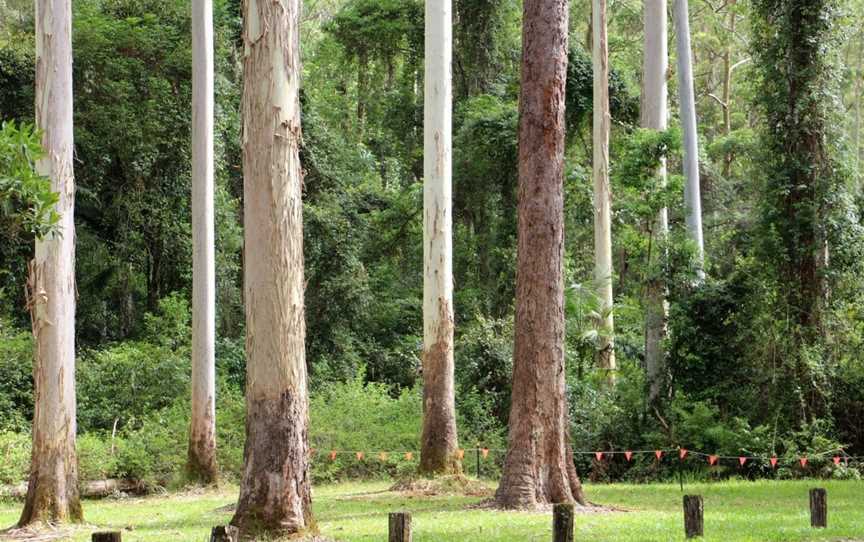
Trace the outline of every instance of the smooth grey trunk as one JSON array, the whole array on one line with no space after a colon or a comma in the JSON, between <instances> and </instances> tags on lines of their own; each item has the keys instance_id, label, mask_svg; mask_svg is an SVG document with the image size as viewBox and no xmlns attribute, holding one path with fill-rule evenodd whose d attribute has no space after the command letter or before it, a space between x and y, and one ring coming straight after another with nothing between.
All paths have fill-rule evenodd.
<instances>
[{"instance_id":1,"label":"smooth grey trunk","mask_svg":"<svg viewBox=\"0 0 864 542\"><path fill-rule=\"evenodd\" d=\"M675 14L680 112L684 144L683 166L685 178L684 196L687 230L696 250L697 277L700 281L704 279L704 249L699 169L698 135L693 82L691 42L689 24L688 0L675 0Z\"/></svg>"},{"instance_id":2,"label":"smooth grey trunk","mask_svg":"<svg viewBox=\"0 0 864 542\"><path fill-rule=\"evenodd\" d=\"M30 471L25 506L17 525L23 526L41 522L56 523L82 520L82 512L79 495L76 444L75 345L75 312L76 308L73 147L73 120L71 6L70 0L37 0L35 5L36 41L35 117L37 126L42 132L42 146L46 154L36 163L39 173L51 179L51 189L60 197L54 208L59 216L58 231L36 241L34 259L30 264L27 292L34 342L34 409Z\"/></svg>"},{"instance_id":3,"label":"smooth grey trunk","mask_svg":"<svg viewBox=\"0 0 864 542\"><path fill-rule=\"evenodd\" d=\"M644 33L643 84L641 123L644 128L661 131L667 129L668 119L666 75L668 68L667 0L644 0ZM664 342L667 336L668 306L665 282L661 274L654 273L649 279L646 290L645 334L645 349L646 369L649 387L649 404L657 404L666 392L668 382ZM664 207L659 212L651 232L653 249L650 255L659 268L664 268L666 259L666 242L668 235L668 210ZM664 158L657 173L660 186L666 188L666 162Z\"/></svg>"},{"instance_id":4,"label":"smooth grey trunk","mask_svg":"<svg viewBox=\"0 0 864 542\"><path fill-rule=\"evenodd\" d=\"M855 94L855 123L854 134L855 164L855 177L857 190L860 191L862 184L861 157L862 153L861 144L862 112L862 82L864 82L864 30L862 30L858 52L858 59L856 75Z\"/></svg>"},{"instance_id":5,"label":"smooth grey trunk","mask_svg":"<svg viewBox=\"0 0 864 542\"><path fill-rule=\"evenodd\" d=\"M302 176L299 152L301 129L299 94L301 71L299 45L300 0L245 0L244 7L243 163L244 183L244 289L246 324L247 389L246 442L239 500L232 524L238 527L243 538L278 538L309 530L312 525L308 438L308 401L305 336Z\"/></svg>"},{"instance_id":6,"label":"smooth grey trunk","mask_svg":"<svg viewBox=\"0 0 864 542\"><path fill-rule=\"evenodd\" d=\"M454 371L454 334L452 254L452 7L451 0L426 0L425 11L424 192L424 279L423 418L420 471L426 474L456 473L461 471L458 450L455 404Z\"/></svg>"},{"instance_id":7,"label":"smooth grey trunk","mask_svg":"<svg viewBox=\"0 0 864 542\"><path fill-rule=\"evenodd\" d=\"M597 357L599 368L604 371L607 382L612 386L615 382L616 362L614 348L613 287L613 274L611 228L611 190L609 174L609 143L611 124L608 87L609 72L608 61L607 16L606 0L593 0L592 8L593 110L593 164L594 210L595 279L598 289L600 304L600 319L599 326L601 331Z\"/></svg>"},{"instance_id":8,"label":"smooth grey trunk","mask_svg":"<svg viewBox=\"0 0 864 542\"><path fill-rule=\"evenodd\" d=\"M213 149L214 107L212 0L192 0L192 211L193 279L191 414L187 470L191 479L205 483L214 483L217 478L215 422L215 276L214 213L214 153Z\"/></svg>"}]
</instances>

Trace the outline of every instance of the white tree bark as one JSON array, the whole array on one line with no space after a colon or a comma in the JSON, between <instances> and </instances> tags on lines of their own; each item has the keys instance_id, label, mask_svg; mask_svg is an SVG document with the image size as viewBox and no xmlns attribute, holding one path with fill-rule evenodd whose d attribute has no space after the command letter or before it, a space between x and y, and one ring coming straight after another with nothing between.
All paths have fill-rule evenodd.
<instances>
[{"instance_id":1,"label":"white tree bark","mask_svg":"<svg viewBox=\"0 0 864 542\"><path fill-rule=\"evenodd\" d=\"M212 0L192 0L192 214L193 268L192 361L191 423L188 456L188 472L193 479L206 483L215 482L217 474L215 450L215 270L214 219L214 85Z\"/></svg>"},{"instance_id":2,"label":"white tree bark","mask_svg":"<svg viewBox=\"0 0 864 542\"><path fill-rule=\"evenodd\" d=\"M593 48L593 173L594 195L595 280L598 285L600 303L602 336L598 354L598 366L606 372L608 382L614 385L616 366L613 337L614 327L613 313L611 219L611 190L609 176L609 143L611 118L609 106L608 79L609 80L606 0L593 0L592 19Z\"/></svg>"},{"instance_id":3,"label":"white tree bark","mask_svg":"<svg viewBox=\"0 0 864 542\"><path fill-rule=\"evenodd\" d=\"M308 438L308 401L305 332L302 179L299 151L301 128L299 96L301 72L299 45L300 0L245 0L244 5L243 150L244 194L244 283L246 327L247 383L246 443L239 501L233 521L245 538L279 537L305 531L312 523Z\"/></svg>"},{"instance_id":4,"label":"white tree bark","mask_svg":"<svg viewBox=\"0 0 864 542\"><path fill-rule=\"evenodd\" d=\"M666 129L668 121L666 76L668 68L667 0L644 0L644 34L643 85L641 123L644 128L662 131ZM668 304L665 287L661 279L655 277L649 281L646 298L646 369L649 386L649 403L655 404L662 395L666 367L663 343L667 335ZM665 260L665 242L668 235L668 213L665 207L659 211L652 233L655 249L652 257L659 258L661 262ZM661 186L666 187L666 163L664 159L658 172Z\"/></svg>"},{"instance_id":5,"label":"white tree bark","mask_svg":"<svg viewBox=\"0 0 864 542\"><path fill-rule=\"evenodd\" d=\"M19 521L20 526L43 521L52 522L76 521L81 519L76 450L75 341L75 312L76 308L73 143L73 103L72 80L71 5L70 0L37 0L35 8L36 30L36 96L35 111L37 127L43 131L42 142L45 155L37 164L38 171L51 179L51 187L60 197L55 209L59 216L59 231L37 241L28 282L28 300L34 337L34 403L33 442L29 482L25 506Z\"/></svg>"},{"instance_id":6,"label":"white tree bark","mask_svg":"<svg viewBox=\"0 0 864 542\"><path fill-rule=\"evenodd\" d=\"M421 445L421 471L432 473L457 472L459 468L455 407L453 337L454 333L452 249L452 0L425 0L425 89L424 118L424 299L423 307L424 331L423 371L424 381L424 412Z\"/></svg>"},{"instance_id":7,"label":"white tree bark","mask_svg":"<svg viewBox=\"0 0 864 542\"><path fill-rule=\"evenodd\" d=\"M675 0L675 16L679 91L680 113L684 143L684 165L685 185L684 194L686 214L686 221L688 233L696 248L697 272L699 280L704 279L704 244L703 239L699 166L698 135L693 82L691 42L689 25L688 0Z\"/></svg>"}]
</instances>

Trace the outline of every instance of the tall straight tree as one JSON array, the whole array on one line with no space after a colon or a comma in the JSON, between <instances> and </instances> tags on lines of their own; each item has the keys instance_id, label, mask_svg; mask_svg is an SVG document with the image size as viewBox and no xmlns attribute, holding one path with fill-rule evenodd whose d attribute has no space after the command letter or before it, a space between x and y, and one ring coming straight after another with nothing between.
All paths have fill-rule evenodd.
<instances>
[{"instance_id":1,"label":"tall straight tree","mask_svg":"<svg viewBox=\"0 0 864 542\"><path fill-rule=\"evenodd\" d=\"M28 284L28 301L34 338L34 412L30 474L25 506L19 521L20 526L44 521L52 523L81 520L82 512L79 496L76 448L75 339L75 314L76 308L73 143L73 120L71 14L71 0L37 0L35 8L36 44L35 116L37 126L42 132L42 145L46 154L37 163L38 172L50 178L52 190L59 195L55 208L59 216L58 231L36 241L34 259L31 263Z\"/></svg>"},{"instance_id":2,"label":"tall straight tree","mask_svg":"<svg viewBox=\"0 0 864 542\"><path fill-rule=\"evenodd\" d=\"M699 169L698 136L693 82L691 40L690 36L688 0L675 0L675 15L680 113L684 143L684 159L683 166L685 178L684 197L685 201L687 230L690 238L695 245L696 251L697 274L700 280L704 279L704 250Z\"/></svg>"},{"instance_id":3,"label":"tall straight tree","mask_svg":"<svg viewBox=\"0 0 864 542\"><path fill-rule=\"evenodd\" d=\"M212 0L192 0L192 141L192 208L193 266L192 367L191 420L187 470L191 478L204 483L214 483L217 478L215 427L215 257L214 234L214 167L213 144L214 110Z\"/></svg>"},{"instance_id":4,"label":"tall straight tree","mask_svg":"<svg viewBox=\"0 0 864 542\"><path fill-rule=\"evenodd\" d=\"M425 95L424 118L424 279L423 421L420 471L428 474L460 472L461 468L457 455L458 446L455 410L454 371L454 334L452 254L452 11L451 0L426 0L425 13Z\"/></svg>"},{"instance_id":5,"label":"tall straight tree","mask_svg":"<svg viewBox=\"0 0 864 542\"><path fill-rule=\"evenodd\" d=\"M667 0L644 0L644 43L641 124L645 129L666 130L668 120L666 75L668 68L667 22ZM646 297L646 319L645 354L649 391L649 403L656 404L663 394L666 377L666 355L663 344L667 336L668 305L665 286L661 276L656 273L648 281ZM665 261L665 241L668 235L668 213L665 207L659 211L651 234L659 248L652 256L661 264ZM664 158L657 173L661 186L666 186L666 166Z\"/></svg>"},{"instance_id":6,"label":"tall straight tree","mask_svg":"<svg viewBox=\"0 0 864 542\"><path fill-rule=\"evenodd\" d=\"M299 95L301 71L299 49L300 0L244 1L244 38L243 140L245 268L244 274L247 374L246 405L246 441L239 501L233 521L243 536L281 536L305 530L312 521L308 442L308 398L305 350L302 178L299 150L301 134Z\"/></svg>"},{"instance_id":7,"label":"tall straight tree","mask_svg":"<svg viewBox=\"0 0 864 542\"><path fill-rule=\"evenodd\" d=\"M616 366L613 335L614 331L612 277L613 273L612 260L611 225L611 191L609 175L609 142L611 117L609 103L609 79L606 0L593 0L592 9L592 19L593 101L593 173L594 195L595 279L599 290L601 339L597 355L599 367L605 371L607 382L614 385Z\"/></svg>"},{"instance_id":8,"label":"tall straight tree","mask_svg":"<svg viewBox=\"0 0 864 542\"><path fill-rule=\"evenodd\" d=\"M525 0L523 7L523 35L519 125L519 166L517 267L512 395L507 453L496 499L501 506L509 508L532 508L540 504L585 501L572 458L568 427L568 409L565 391L563 250L564 244L563 183L565 92L568 32L568 2L564 0Z\"/></svg>"}]
</instances>

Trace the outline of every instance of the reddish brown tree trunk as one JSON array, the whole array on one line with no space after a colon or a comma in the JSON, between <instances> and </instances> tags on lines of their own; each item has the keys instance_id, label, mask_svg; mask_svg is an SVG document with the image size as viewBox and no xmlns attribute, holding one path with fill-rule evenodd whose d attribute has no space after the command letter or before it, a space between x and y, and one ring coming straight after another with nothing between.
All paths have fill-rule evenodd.
<instances>
[{"instance_id":1,"label":"reddish brown tree trunk","mask_svg":"<svg viewBox=\"0 0 864 542\"><path fill-rule=\"evenodd\" d=\"M239 501L232 524L238 527L242 537L258 539L289 535L307 530L312 522L308 443L308 400L305 349L303 240L302 233L302 178L298 151L301 134L299 95L300 78L299 31L300 0L244 0L244 41L245 45L243 111L244 228L245 248L244 286L246 321L247 391L246 443Z\"/></svg>"},{"instance_id":2,"label":"reddish brown tree trunk","mask_svg":"<svg viewBox=\"0 0 864 542\"><path fill-rule=\"evenodd\" d=\"M563 186L564 126L568 17L567 0L525 0L523 15L523 53L520 104L518 238L514 363L512 402L509 424L509 440L502 478L496 496L498 503L506 508L531 508L544 503L584 502L581 485L573 464L568 435L568 411L565 390L564 355L563 250L564 245Z\"/></svg>"}]
</instances>

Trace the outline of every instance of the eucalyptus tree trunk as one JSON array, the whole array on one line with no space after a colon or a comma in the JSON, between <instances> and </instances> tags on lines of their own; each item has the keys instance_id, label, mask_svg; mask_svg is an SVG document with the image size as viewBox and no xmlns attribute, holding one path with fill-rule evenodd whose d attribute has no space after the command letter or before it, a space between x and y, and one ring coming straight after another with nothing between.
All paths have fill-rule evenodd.
<instances>
[{"instance_id":1,"label":"eucalyptus tree trunk","mask_svg":"<svg viewBox=\"0 0 864 542\"><path fill-rule=\"evenodd\" d=\"M855 88L855 120L854 135L853 139L854 143L855 155L854 154L856 188L860 191L862 174L861 167L861 143L862 113L861 109L862 105L862 81L864 81L864 29L862 29L859 44Z\"/></svg>"},{"instance_id":2,"label":"eucalyptus tree trunk","mask_svg":"<svg viewBox=\"0 0 864 542\"><path fill-rule=\"evenodd\" d=\"M246 405L246 442L239 500L233 522L244 537L277 537L305 531L312 523L308 438L308 399L305 349L302 178L299 151L301 132L299 96L300 79L299 30L300 0L245 0L244 5L244 41L243 138L245 270L244 274L247 374Z\"/></svg>"},{"instance_id":3,"label":"eucalyptus tree trunk","mask_svg":"<svg viewBox=\"0 0 864 542\"><path fill-rule=\"evenodd\" d=\"M217 478L215 427L215 257L214 234L214 163L213 146L214 108L212 0L192 0L192 151L193 304L192 325L192 371L191 418L187 470L191 479L212 484Z\"/></svg>"},{"instance_id":4,"label":"eucalyptus tree trunk","mask_svg":"<svg viewBox=\"0 0 864 542\"><path fill-rule=\"evenodd\" d=\"M34 259L30 265L28 284L28 301L34 338L34 411L30 473L25 505L18 524L22 526L43 522L54 523L82 520L82 512L79 495L76 444L75 345L75 312L76 308L73 143L73 104L72 81L71 4L69 0L37 0L35 8L36 43L35 113L37 126L42 132L42 146L46 154L36 163L39 173L50 178L52 190L59 195L55 210L59 216L58 231L36 241Z\"/></svg>"},{"instance_id":5,"label":"eucalyptus tree trunk","mask_svg":"<svg viewBox=\"0 0 864 542\"><path fill-rule=\"evenodd\" d=\"M452 260L452 84L451 75L452 53L452 0L426 0L425 15L424 190L424 279L423 420L420 471L427 474L455 473L462 471L457 457L458 447L455 408L454 373L454 326Z\"/></svg>"},{"instance_id":6,"label":"eucalyptus tree trunk","mask_svg":"<svg viewBox=\"0 0 864 542\"><path fill-rule=\"evenodd\" d=\"M668 68L667 23L667 0L644 0L644 34L643 87L641 123L644 128L662 131L666 129L668 120L666 75ZM662 276L656 272L648 280L646 298L646 325L645 349L646 369L649 387L649 404L657 404L665 393L668 382L664 344L667 334L668 306L665 284ZM655 267L664 267L666 259L666 242L668 235L668 210L664 207L659 212L652 230L652 245L658 246L652 255L660 265ZM661 187L666 187L666 163L664 158L657 173Z\"/></svg>"},{"instance_id":7,"label":"eucalyptus tree trunk","mask_svg":"<svg viewBox=\"0 0 864 542\"><path fill-rule=\"evenodd\" d=\"M722 103L724 122L724 135L728 137L731 133L732 129L731 124L731 95L733 64L732 63L732 41L734 37L736 22L735 1L732 0L729 5L729 42L724 53L724 75L723 86ZM728 151L724 157L723 173L725 178L729 177L731 173L731 168L733 156Z\"/></svg>"},{"instance_id":8,"label":"eucalyptus tree trunk","mask_svg":"<svg viewBox=\"0 0 864 542\"><path fill-rule=\"evenodd\" d=\"M595 277L598 288L600 307L600 342L597 355L598 365L606 374L607 383L614 386L616 366L613 335L614 331L612 281L613 277L611 231L611 189L609 175L609 144L611 116L609 106L609 79L606 0L593 0L592 8L593 62L593 159L594 215Z\"/></svg>"},{"instance_id":9,"label":"eucalyptus tree trunk","mask_svg":"<svg viewBox=\"0 0 864 542\"><path fill-rule=\"evenodd\" d=\"M519 167L517 269L512 399L509 421L508 449L496 498L499 505L508 508L531 508L547 503L584 502L581 485L574 466L568 428L568 409L565 391L563 250L564 246L563 180L565 89L567 60L568 12L566 0L525 0L523 6L523 27L519 133Z\"/></svg>"},{"instance_id":10,"label":"eucalyptus tree trunk","mask_svg":"<svg viewBox=\"0 0 864 542\"><path fill-rule=\"evenodd\" d=\"M684 198L688 234L695 246L696 252L697 276L700 281L704 279L704 247L702 226L699 166L698 136L693 82L691 42L689 25L688 0L675 0L675 14L676 32L680 113L684 143L684 155L683 166L685 178Z\"/></svg>"}]
</instances>

